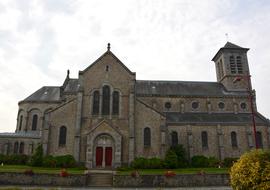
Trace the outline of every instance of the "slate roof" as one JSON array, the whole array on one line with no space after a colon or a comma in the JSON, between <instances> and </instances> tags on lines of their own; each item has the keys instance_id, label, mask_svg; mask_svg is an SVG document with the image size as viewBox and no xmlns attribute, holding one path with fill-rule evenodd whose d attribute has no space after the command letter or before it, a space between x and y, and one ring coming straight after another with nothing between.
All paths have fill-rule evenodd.
<instances>
[{"instance_id":1,"label":"slate roof","mask_svg":"<svg viewBox=\"0 0 270 190\"><path fill-rule=\"evenodd\" d=\"M223 48L234 49L247 49L242 47L241 47L230 42L227 42L224 46Z\"/></svg>"},{"instance_id":2,"label":"slate roof","mask_svg":"<svg viewBox=\"0 0 270 190\"><path fill-rule=\"evenodd\" d=\"M69 79L64 89L64 92L67 93L76 93L79 89L80 85L79 87L79 83L78 79Z\"/></svg>"},{"instance_id":3,"label":"slate roof","mask_svg":"<svg viewBox=\"0 0 270 190\"><path fill-rule=\"evenodd\" d=\"M206 124L211 125L224 124L226 125L233 124L237 125L252 124L252 117L250 113L240 113L236 114L232 113L200 113L193 112L185 113L173 112L170 112L166 113L166 119L168 124L202 124L202 125ZM268 120L260 114L258 113L256 114L255 115L255 120L257 125L266 125L268 124Z\"/></svg>"},{"instance_id":4,"label":"slate roof","mask_svg":"<svg viewBox=\"0 0 270 190\"><path fill-rule=\"evenodd\" d=\"M221 51L222 52L224 50L232 49L233 50L239 50L246 51L246 52L250 49L248 48L244 48L234 44L230 42L228 42L223 46L225 47L220 48L213 58L212 57L212 61L215 61Z\"/></svg>"},{"instance_id":5,"label":"slate roof","mask_svg":"<svg viewBox=\"0 0 270 190\"><path fill-rule=\"evenodd\" d=\"M40 134L38 133L25 132L19 131L21 132L9 133L0 133L0 137L17 138L37 138L37 139L41 138Z\"/></svg>"},{"instance_id":6,"label":"slate roof","mask_svg":"<svg viewBox=\"0 0 270 190\"><path fill-rule=\"evenodd\" d=\"M60 99L60 87L44 86L32 94L22 101L23 102L29 102L27 101L34 102L38 102L55 101L59 101Z\"/></svg>"},{"instance_id":7,"label":"slate roof","mask_svg":"<svg viewBox=\"0 0 270 190\"><path fill-rule=\"evenodd\" d=\"M243 92L227 91L224 86L220 83L216 82L202 82L180 81L152 81L138 80L137 79L135 89L136 87L136 95L141 96L208 96L217 97L226 96L247 95L247 93Z\"/></svg>"}]
</instances>

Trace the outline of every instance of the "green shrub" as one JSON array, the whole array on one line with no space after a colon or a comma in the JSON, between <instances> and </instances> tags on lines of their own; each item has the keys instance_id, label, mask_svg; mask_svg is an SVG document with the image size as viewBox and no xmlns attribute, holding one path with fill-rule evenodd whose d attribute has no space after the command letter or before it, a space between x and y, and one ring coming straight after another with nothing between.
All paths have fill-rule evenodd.
<instances>
[{"instance_id":1,"label":"green shrub","mask_svg":"<svg viewBox=\"0 0 270 190\"><path fill-rule=\"evenodd\" d=\"M170 169L177 168L178 164L178 159L176 154L173 150L169 149L171 150L168 150L165 157L164 164L165 168Z\"/></svg>"},{"instance_id":2,"label":"green shrub","mask_svg":"<svg viewBox=\"0 0 270 190\"><path fill-rule=\"evenodd\" d=\"M57 156L53 158L56 160L56 167L60 167L67 168L75 167L76 166L76 162L73 156L71 155L65 155L61 156Z\"/></svg>"},{"instance_id":3,"label":"green shrub","mask_svg":"<svg viewBox=\"0 0 270 190\"><path fill-rule=\"evenodd\" d=\"M30 165L35 166L42 166L43 164L43 149L41 144L39 144L35 151L34 155L31 157Z\"/></svg>"},{"instance_id":4,"label":"green shrub","mask_svg":"<svg viewBox=\"0 0 270 190\"><path fill-rule=\"evenodd\" d=\"M45 156L43 159L43 164L41 164L45 167L56 167L56 162L57 162L55 158L56 157L54 157L50 155L49 156Z\"/></svg>"},{"instance_id":5,"label":"green shrub","mask_svg":"<svg viewBox=\"0 0 270 190\"><path fill-rule=\"evenodd\" d=\"M231 186L236 190L247 190L245 189L254 190L266 190L270 189L270 153L269 151L257 150L253 150L249 152L248 152L241 156L239 160L231 167L230 175L231 181Z\"/></svg>"},{"instance_id":6,"label":"green shrub","mask_svg":"<svg viewBox=\"0 0 270 190\"><path fill-rule=\"evenodd\" d=\"M197 156L193 156L191 160L191 163L192 167L207 167L209 166L209 162L208 158L202 155L195 155Z\"/></svg>"},{"instance_id":7,"label":"green shrub","mask_svg":"<svg viewBox=\"0 0 270 190\"><path fill-rule=\"evenodd\" d=\"M139 158L135 158L133 162L131 163L131 167L135 169L142 169L146 168L148 163L147 159L142 157L137 157Z\"/></svg>"},{"instance_id":8,"label":"green shrub","mask_svg":"<svg viewBox=\"0 0 270 190\"><path fill-rule=\"evenodd\" d=\"M220 160L214 157L208 157L208 167L219 167L221 162L220 161Z\"/></svg>"},{"instance_id":9,"label":"green shrub","mask_svg":"<svg viewBox=\"0 0 270 190\"><path fill-rule=\"evenodd\" d=\"M186 152L183 146L181 145L177 145L170 148L170 150L172 150L177 156L177 167L180 168L187 167L188 165L188 161L186 156Z\"/></svg>"},{"instance_id":10,"label":"green shrub","mask_svg":"<svg viewBox=\"0 0 270 190\"><path fill-rule=\"evenodd\" d=\"M147 169L159 169L163 168L163 164L164 166L163 162L164 161L159 158L151 158L147 160L146 170Z\"/></svg>"},{"instance_id":11,"label":"green shrub","mask_svg":"<svg viewBox=\"0 0 270 190\"><path fill-rule=\"evenodd\" d=\"M13 154L15 155L0 155L0 164L2 163L7 164L22 165L23 165L27 164L29 160L29 156L25 155L17 155Z\"/></svg>"},{"instance_id":12,"label":"green shrub","mask_svg":"<svg viewBox=\"0 0 270 190\"><path fill-rule=\"evenodd\" d=\"M230 167L239 159L237 158L232 158L228 157L224 159L223 162L223 166L226 167Z\"/></svg>"}]
</instances>

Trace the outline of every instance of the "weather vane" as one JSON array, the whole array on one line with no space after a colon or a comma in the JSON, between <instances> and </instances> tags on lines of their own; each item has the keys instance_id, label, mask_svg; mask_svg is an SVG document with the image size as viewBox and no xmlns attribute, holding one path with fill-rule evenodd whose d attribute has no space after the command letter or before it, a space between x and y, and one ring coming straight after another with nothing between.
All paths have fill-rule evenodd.
<instances>
[{"instance_id":1,"label":"weather vane","mask_svg":"<svg viewBox=\"0 0 270 190\"><path fill-rule=\"evenodd\" d=\"M226 39L228 41L229 41L229 37L228 33L225 33Z\"/></svg>"}]
</instances>

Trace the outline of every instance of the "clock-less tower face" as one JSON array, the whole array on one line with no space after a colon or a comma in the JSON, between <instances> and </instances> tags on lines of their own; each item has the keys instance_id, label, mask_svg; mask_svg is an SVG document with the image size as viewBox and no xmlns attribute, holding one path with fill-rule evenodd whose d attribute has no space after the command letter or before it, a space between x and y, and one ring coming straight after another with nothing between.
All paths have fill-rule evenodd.
<instances>
[{"instance_id":1,"label":"clock-less tower face","mask_svg":"<svg viewBox=\"0 0 270 190\"><path fill-rule=\"evenodd\" d=\"M228 91L229 90L242 91L246 91L248 87L249 77L250 74L249 69L247 56L247 52L249 49L238 46L229 42L227 42L224 47L219 50L212 60L213 61L215 62L216 70L217 81L222 83Z\"/></svg>"}]
</instances>

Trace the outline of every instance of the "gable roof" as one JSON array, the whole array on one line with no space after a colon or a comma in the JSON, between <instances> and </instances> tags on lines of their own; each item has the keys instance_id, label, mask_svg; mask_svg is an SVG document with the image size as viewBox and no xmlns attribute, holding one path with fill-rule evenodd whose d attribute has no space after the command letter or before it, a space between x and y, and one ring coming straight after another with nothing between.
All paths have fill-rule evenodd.
<instances>
[{"instance_id":1,"label":"gable roof","mask_svg":"<svg viewBox=\"0 0 270 190\"><path fill-rule=\"evenodd\" d=\"M132 75L135 75L135 73L129 70L116 56L108 49L108 50L95 61L91 64L85 69L83 71L79 71L79 74L82 74L88 70L100 61L103 57L108 56L108 55L113 57L128 73Z\"/></svg>"},{"instance_id":2,"label":"gable roof","mask_svg":"<svg viewBox=\"0 0 270 190\"><path fill-rule=\"evenodd\" d=\"M25 102L51 102L60 101L60 87L49 86L45 86L36 91L32 94L23 100L18 103Z\"/></svg>"},{"instance_id":3,"label":"gable roof","mask_svg":"<svg viewBox=\"0 0 270 190\"><path fill-rule=\"evenodd\" d=\"M246 52L250 49L248 48L244 48L230 42L228 42L223 46L225 47L220 48L213 58L212 57L212 61L215 61L217 57L220 53L221 52L225 50L230 50L228 49L235 50L241 50Z\"/></svg>"},{"instance_id":4,"label":"gable roof","mask_svg":"<svg viewBox=\"0 0 270 190\"><path fill-rule=\"evenodd\" d=\"M166 114L166 119L168 124L192 124L205 125L203 124L212 125L219 125L217 124L224 125L251 125L252 123L252 118L250 113L236 113L238 114L230 113L210 113L212 114L207 113L203 113L199 112L200 113L193 112L185 113L173 112L169 112L167 113ZM268 124L269 121L260 114L259 113L255 113L255 120L257 125L268 125L269 123Z\"/></svg>"},{"instance_id":5,"label":"gable roof","mask_svg":"<svg viewBox=\"0 0 270 190\"><path fill-rule=\"evenodd\" d=\"M243 96L247 95L247 93L242 91L237 92L235 91L227 91L225 87L220 83L216 82L210 82L176 81L155 81L137 80L136 83L135 87L137 96L210 96L214 97L233 96Z\"/></svg>"}]
</instances>

